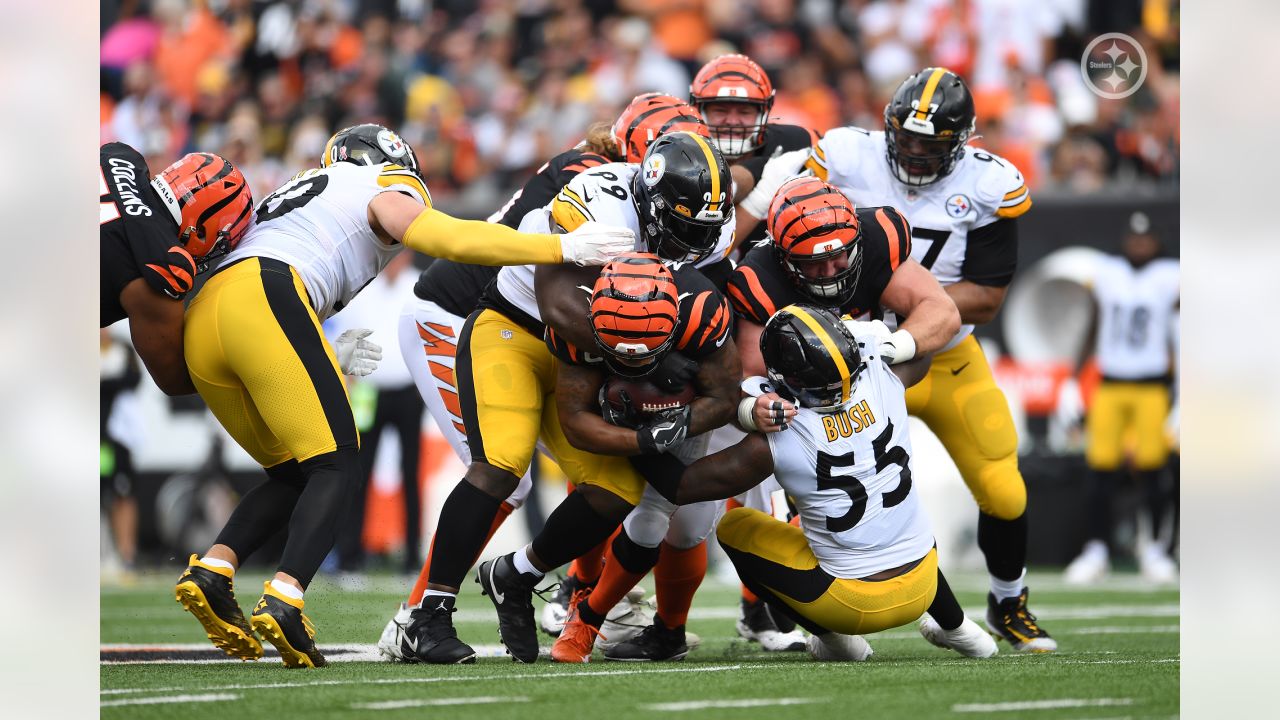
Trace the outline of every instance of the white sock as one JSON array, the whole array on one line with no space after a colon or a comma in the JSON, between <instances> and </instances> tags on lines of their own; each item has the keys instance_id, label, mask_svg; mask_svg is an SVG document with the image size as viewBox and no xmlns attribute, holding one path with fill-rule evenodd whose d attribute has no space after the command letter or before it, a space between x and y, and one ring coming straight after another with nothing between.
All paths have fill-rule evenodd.
<instances>
[{"instance_id":1,"label":"white sock","mask_svg":"<svg viewBox=\"0 0 1280 720\"><path fill-rule=\"evenodd\" d=\"M302 600L304 595L303 591L290 584L284 582L278 579L273 579L270 584L272 588L280 594L288 598L296 600Z\"/></svg>"},{"instance_id":2,"label":"white sock","mask_svg":"<svg viewBox=\"0 0 1280 720\"><path fill-rule=\"evenodd\" d=\"M202 564L214 567L223 568L234 571L235 569L233 565L228 561L223 560L206 556L199 559Z\"/></svg>"},{"instance_id":3,"label":"white sock","mask_svg":"<svg viewBox=\"0 0 1280 720\"><path fill-rule=\"evenodd\" d=\"M533 565L528 556L529 546L527 546L521 550L514 553L513 560L516 570L522 574L532 574L540 579L544 576L543 572L539 570Z\"/></svg>"},{"instance_id":4,"label":"white sock","mask_svg":"<svg viewBox=\"0 0 1280 720\"><path fill-rule=\"evenodd\" d=\"M1008 581L1000 579L994 576L990 576L990 585L992 594L995 596L997 602L1013 597L1019 596L1024 588L1023 582L1026 574L1025 567L1017 579Z\"/></svg>"}]
</instances>

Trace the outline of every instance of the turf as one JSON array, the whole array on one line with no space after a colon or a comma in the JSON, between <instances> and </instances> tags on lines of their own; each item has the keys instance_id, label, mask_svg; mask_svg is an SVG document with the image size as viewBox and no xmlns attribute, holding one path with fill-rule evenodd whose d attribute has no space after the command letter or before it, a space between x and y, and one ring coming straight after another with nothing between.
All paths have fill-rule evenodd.
<instances>
[{"instance_id":1,"label":"turf","mask_svg":"<svg viewBox=\"0 0 1280 720\"><path fill-rule=\"evenodd\" d=\"M1031 574L1032 608L1062 647L1053 655L1015 655L1002 643L1000 656L986 660L965 659L928 645L910 626L868 637L876 653L867 663L817 664L803 654L766 654L735 636L736 587L709 580L700 591L689 626L704 642L681 664L617 664L597 658L588 666L563 666L543 661L528 667L500 657L483 657L472 666L434 667L368 662L336 662L322 670L287 670L274 661L228 664L102 664L102 718L173 718L176 712L201 718L372 717L395 719L445 713L449 719L548 718L576 720L575 715L620 711L631 717L751 718L781 715L788 718L876 717L891 718L973 717L987 712L1000 717L1072 718L1169 717L1178 713L1179 673L1178 591L1152 588L1127 575L1086 591L1064 588L1055 574ZM171 577L144 578L129 588L102 589L102 643L161 644L207 643L197 623L173 601ZM402 581L382 576L361 592L345 592L320 579L308 594L308 613L318 626L320 644L373 644L402 596ZM498 636L488 601L469 588L460 600L459 635L472 644L495 644ZM975 575L951 579L969 615L980 621L985 607L984 579ZM1072 701L1054 707L988 708L987 704ZM258 594L245 580L239 601L247 610ZM690 707L686 703L738 701L738 707Z\"/></svg>"}]
</instances>

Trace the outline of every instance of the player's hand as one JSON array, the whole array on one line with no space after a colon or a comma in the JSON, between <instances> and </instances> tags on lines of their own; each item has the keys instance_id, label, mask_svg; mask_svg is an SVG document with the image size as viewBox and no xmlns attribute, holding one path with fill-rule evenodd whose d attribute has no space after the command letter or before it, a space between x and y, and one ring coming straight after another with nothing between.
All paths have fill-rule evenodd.
<instances>
[{"instance_id":1,"label":"player's hand","mask_svg":"<svg viewBox=\"0 0 1280 720\"><path fill-rule=\"evenodd\" d=\"M879 339L886 339L893 333L882 320L861 321L842 318L843 324L856 338L871 335Z\"/></svg>"},{"instance_id":2,"label":"player's hand","mask_svg":"<svg viewBox=\"0 0 1280 720\"><path fill-rule=\"evenodd\" d=\"M622 253L630 252L635 249L635 235L629 228L606 225L589 220L571 232L561 235L562 256L564 262L572 262L579 266L603 265Z\"/></svg>"},{"instance_id":3,"label":"player's hand","mask_svg":"<svg viewBox=\"0 0 1280 720\"><path fill-rule=\"evenodd\" d=\"M382 347L366 339L373 331L369 329L348 329L339 336L334 343L335 354L340 368L344 374L355 376L367 376L373 372L382 358Z\"/></svg>"},{"instance_id":4,"label":"player's hand","mask_svg":"<svg viewBox=\"0 0 1280 720\"><path fill-rule=\"evenodd\" d=\"M666 452L685 440L691 416L691 406L685 406L657 412L650 421L637 430L637 439L642 453L654 454Z\"/></svg>"},{"instance_id":5,"label":"player's hand","mask_svg":"<svg viewBox=\"0 0 1280 720\"><path fill-rule=\"evenodd\" d=\"M690 359L678 351L672 350L663 357L658 366L648 378L650 382L667 393L675 394L683 390L684 386L695 378L699 369L698 362Z\"/></svg>"},{"instance_id":6,"label":"player's hand","mask_svg":"<svg viewBox=\"0 0 1280 720\"><path fill-rule=\"evenodd\" d=\"M637 428L639 424L637 420L638 414L635 404L625 389L619 389L618 396L622 403L622 408L617 408L608 400L606 391L607 383L601 385L598 395L598 402L600 406L602 418L611 425L628 428Z\"/></svg>"},{"instance_id":7,"label":"player's hand","mask_svg":"<svg viewBox=\"0 0 1280 720\"><path fill-rule=\"evenodd\" d=\"M797 414L795 406L776 393L770 392L755 398L755 404L752 410L752 416L759 431L765 433L779 432L785 430L789 427L789 423Z\"/></svg>"},{"instance_id":8,"label":"player's hand","mask_svg":"<svg viewBox=\"0 0 1280 720\"><path fill-rule=\"evenodd\" d=\"M740 202L739 207L757 219L764 219L775 194L784 183L798 175L810 153L810 148L806 147L781 154L770 159L763 168L760 179L750 193Z\"/></svg>"}]
</instances>

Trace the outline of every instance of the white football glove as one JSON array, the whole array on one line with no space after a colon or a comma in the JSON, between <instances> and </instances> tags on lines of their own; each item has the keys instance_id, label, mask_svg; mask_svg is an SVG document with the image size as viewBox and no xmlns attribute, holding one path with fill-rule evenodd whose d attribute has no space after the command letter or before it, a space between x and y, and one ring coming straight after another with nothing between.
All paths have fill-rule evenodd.
<instances>
[{"instance_id":1,"label":"white football glove","mask_svg":"<svg viewBox=\"0 0 1280 720\"><path fill-rule=\"evenodd\" d=\"M871 335L882 341L888 338L892 333L884 322L880 320L861 321L849 319L842 319L844 325L856 338Z\"/></svg>"},{"instance_id":2,"label":"white football glove","mask_svg":"<svg viewBox=\"0 0 1280 720\"><path fill-rule=\"evenodd\" d=\"M572 262L579 266L596 265L603 265L618 255L635 250L635 235L629 228L606 225L589 220L571 232L561 235L562 255L564 262Z\"/></svg>"},{"instance_id":3,"label":"white football glove","mask_svg":"<svg viewBox=\"0 0 1280 720\"><path fill-rule=\"evenodd\" d=\"M784 183L798 175L810 153L810 148L804 148L780 154L769 160L764 166L760 179L749 194L739 203L739 207L757 219L764 219L775 194Z\"/></svg>"},{"instance_id":4,"label":"white football glove","mask_svg":"<svg viewBox=\"0 0 1280 720\"><path fill-rule=\"evenodd\" d=\"M335 354L340 368L344 374L355 376L367 376L373 372L382 358L382 347L365 339L374 331L367 329L348 329L339 336L334 343Z\"/></svg>"}]
</instances>

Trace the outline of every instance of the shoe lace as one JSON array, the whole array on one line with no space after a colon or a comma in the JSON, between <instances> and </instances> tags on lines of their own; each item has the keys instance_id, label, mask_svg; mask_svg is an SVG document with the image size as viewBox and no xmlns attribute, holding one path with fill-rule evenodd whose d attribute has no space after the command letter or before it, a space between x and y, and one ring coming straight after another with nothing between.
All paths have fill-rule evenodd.
<instances>
[{"instance_id":1,"label":"shoe lace","mask_svg":"<svg viewBox=\"0 0 1280 720\"><path fill-rule=\"evenodd\" d=\"M305 630L310 638L314 639L316 632L316 627L315 625L306 614L300 613L301 619Z\"/></svg>"},{"instance_id":2,"label":"shoe lace","mask_svg":"<svg viewBox=\"0 0 1280 720\"><path fill-rule=\"evenodd\" d=\"M1032 634L1038 634L1042 632L1038 627L1037 623L1037 619L1028 609L1026 605L1026 595L1024 594L1017 597L1015 602L1011 602L1005 612L1006 621L1009 625L1017 622L1027 629Z\"/></svg>"},{"instance_id":3,"label":"shoe lace","mask_svg":"<svg viewBox=\"0 0 1280 720\"><path fill-rule=\"evenodd\" d=\"M531 588L531 593L537 596L545 602L551 602L548 596L554 597L559 591L563 581L559 580L549 585L542 588Z\"/></svg>"}]
</instances>

